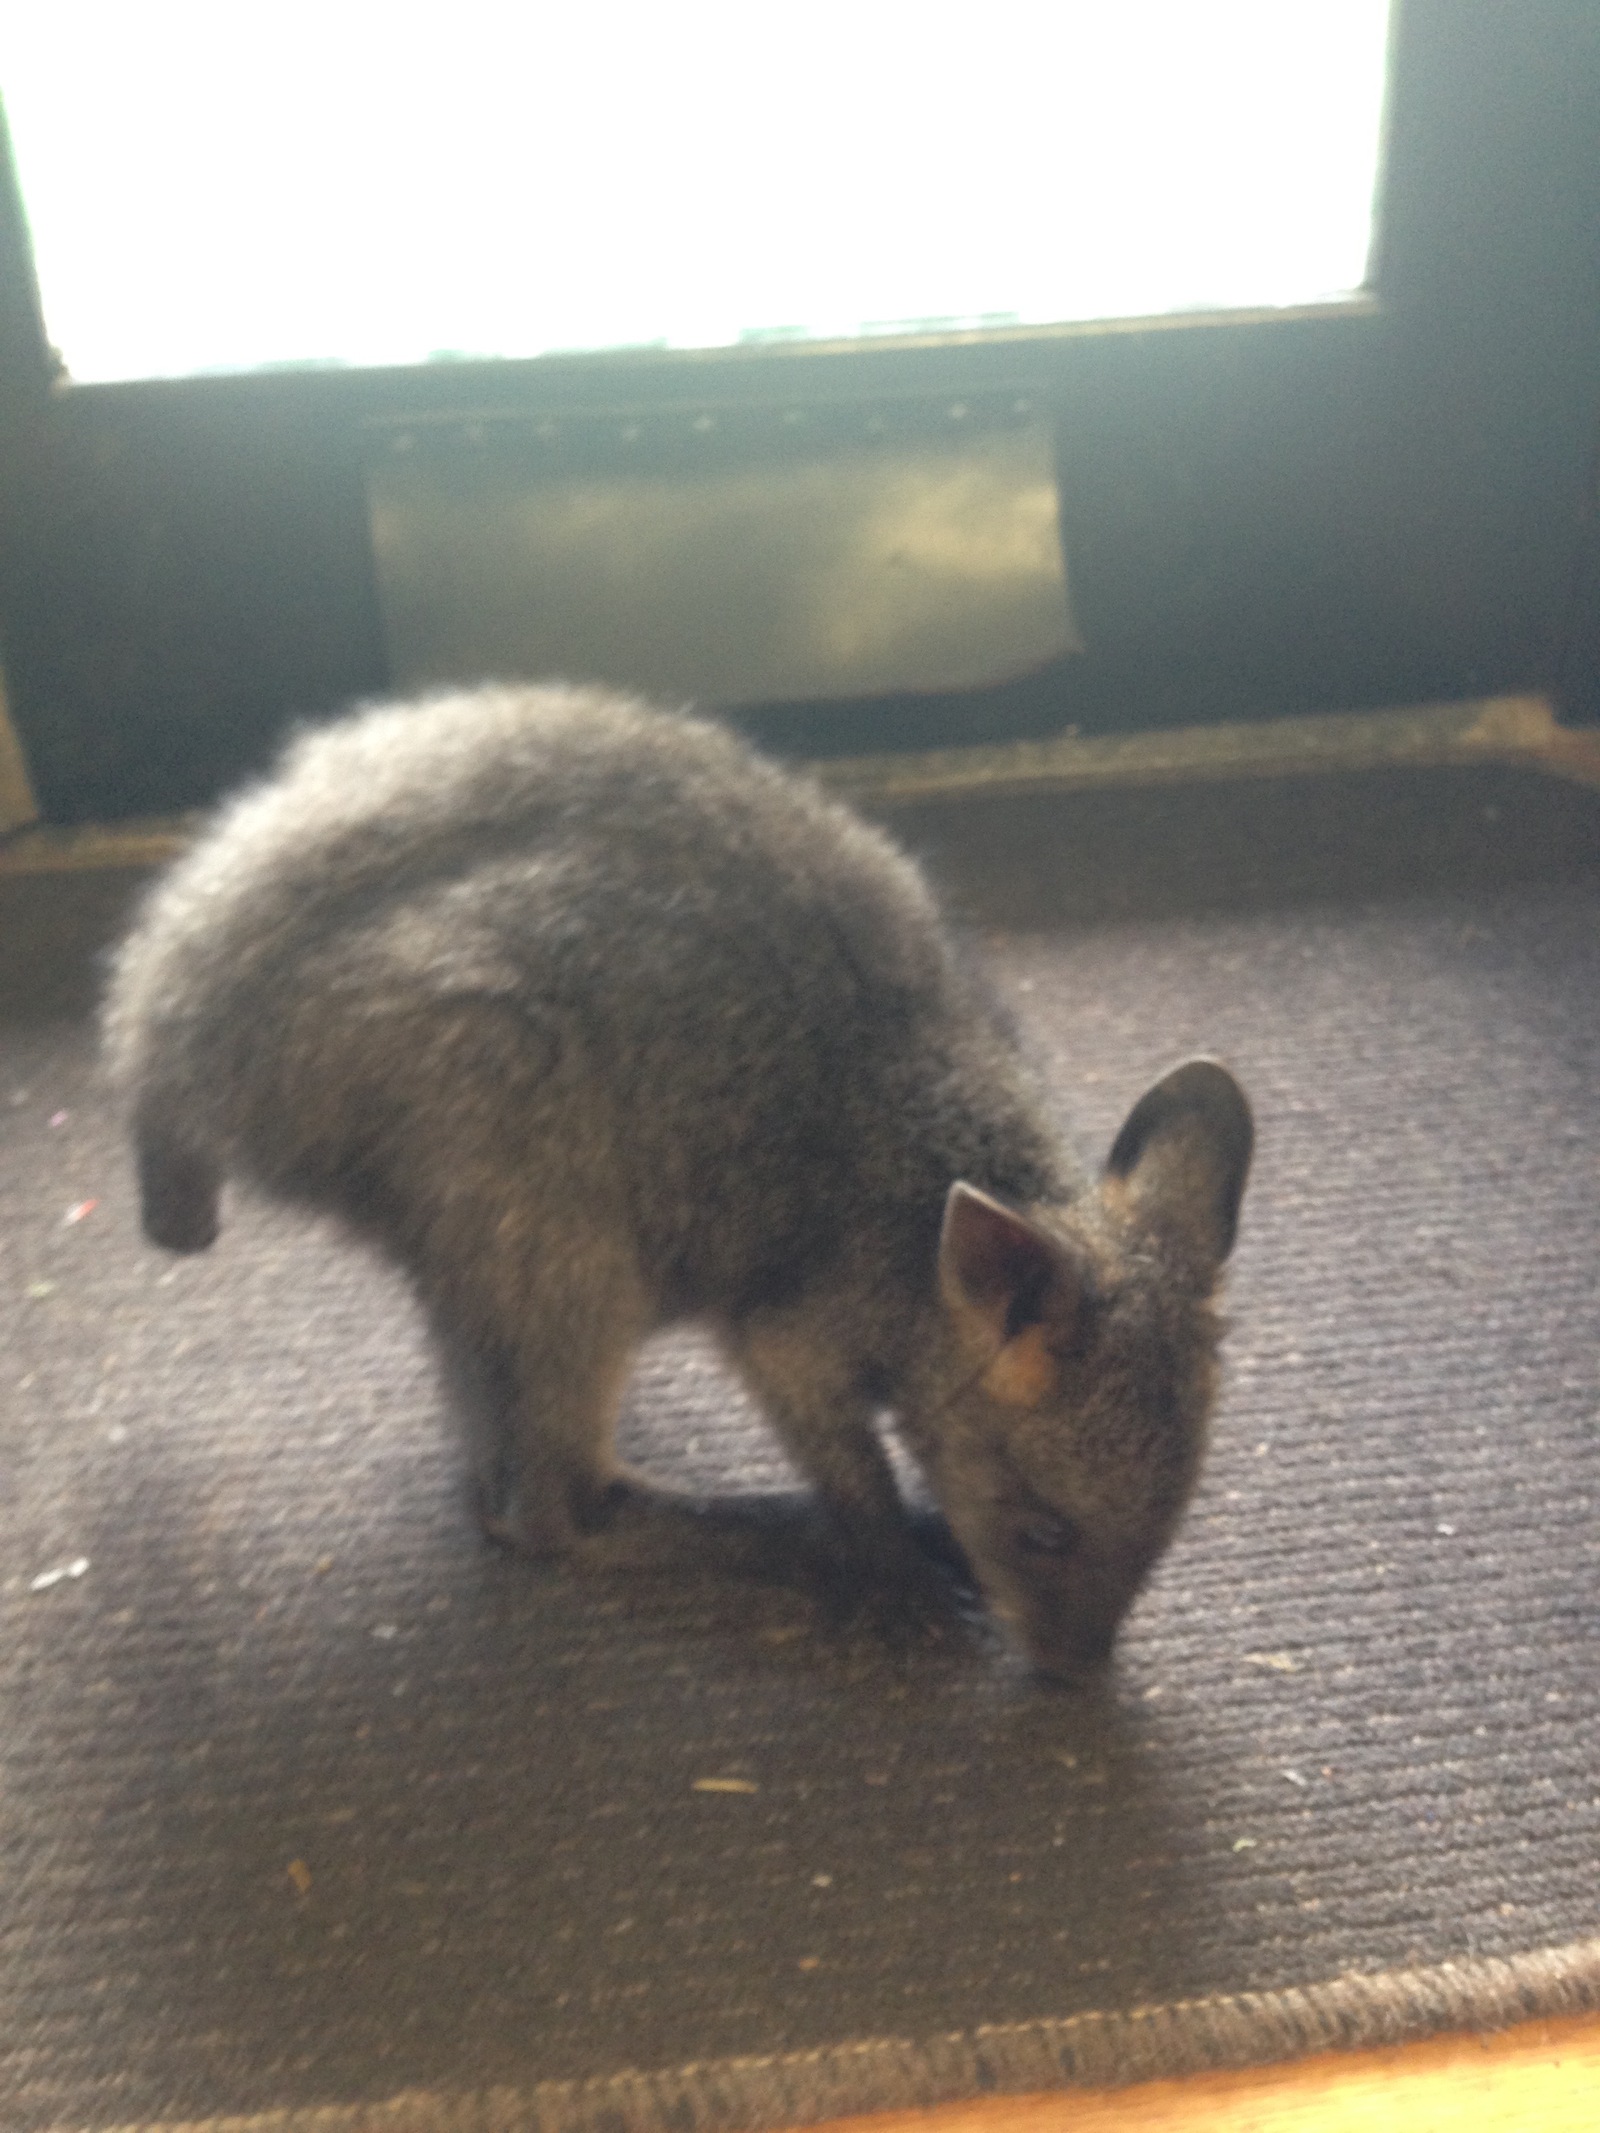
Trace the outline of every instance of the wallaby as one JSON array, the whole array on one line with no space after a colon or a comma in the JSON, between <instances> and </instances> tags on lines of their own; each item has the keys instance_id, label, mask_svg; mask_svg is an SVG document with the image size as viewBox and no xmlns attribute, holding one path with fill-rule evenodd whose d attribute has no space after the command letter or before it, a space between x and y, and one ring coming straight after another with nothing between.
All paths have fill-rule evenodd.
<instances>
[{"instance_id":1,"label":"wallaby","mask_svg":"<svg viewBox=\"0 0 1600 2133\"><path fill-rule=\"evenodd\" d=\"M615 1463L614 1421L636 1351L653 1329L690 1318L711 1328L815 1492L838 1564L891 1591L927 1574L877 1424L891 1414L993 1613L1013 1626L1041 1674L1072 1680L1104 1659L1129 1602L1172 1535L1201 1461L1220 1338L1211 1296L1232 1243L1252 1149L1252 1115L1232 1075L1205 1059L1178 1066L1136 1103L1092 1186L1054 1131L1005 1018L952 940L921 871L880 831L717 725L596 688L493 686L367 710L294 742L274 777L236 798L152 891L114 965L103 1019L108 1065L132 1117L148 1236L178 1252L212 1242L224 1174L339 1215L408 1273L470 1428L479 1512L489 1532L538 1554L610 1561L683 1513Z\"/></svg>"}]
</instances>

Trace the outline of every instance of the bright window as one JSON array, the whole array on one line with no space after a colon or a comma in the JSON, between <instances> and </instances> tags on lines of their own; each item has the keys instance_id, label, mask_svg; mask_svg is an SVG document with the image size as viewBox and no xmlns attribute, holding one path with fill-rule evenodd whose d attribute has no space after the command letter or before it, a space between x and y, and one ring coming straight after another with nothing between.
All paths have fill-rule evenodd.
<instances>
[{"instance_id":1,"label":"bright window","mask_svg":"<svg viewBox=\"0 0 1600 2133\"><path fill-rule=\"evenodd\" d=\"M642 346L692 348L1292 305L1353 293L1367 276L1381 140L1388 0L994 0L961 9L919 0L704 0L407 6L404 0L86 0L11 11L0 68L50 335L82 382L318 363L366 365Z\"/></svg>"}]
</instances>

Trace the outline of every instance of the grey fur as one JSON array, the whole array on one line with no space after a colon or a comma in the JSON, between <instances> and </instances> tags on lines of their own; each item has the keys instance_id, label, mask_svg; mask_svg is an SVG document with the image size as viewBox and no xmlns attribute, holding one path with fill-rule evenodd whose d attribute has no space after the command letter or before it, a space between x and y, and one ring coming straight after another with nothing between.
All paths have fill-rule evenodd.
<instances>
[{"instance_id":1,"label":"grey fur","mask_svg":"<svg viewBox=\"0 0 1600 2133\"><path fill-rule=\"evenodd\" d=\"M340 1215L409 1272L470 1427L481 1514L490 1531L538 1553L616 1562L681 1543L690 1511L618 1472L611 1449L616 1408L638 1344L662 1323L696 1317L713 1327L818 1496L837 1561L876 1587L903 1590L926 1578L874 1421L891 1409L993 1610L1014 1624L1041 1672L1071 1678L1102 1658L1141 1580L1172 1534L1200 1462L1219 1339L1210 1296L1231 1240L1250 1155L1250 1111L1225 1069L1195 1061L1156 1084L1130 1116L1099 1185L1088 1185L1053 1131L1002 1021L955 954L926 882L884 835L715 726L593 689L493 687L368 711L294 743L274 778L236 799L153 891L116 962L104 1013L105 1056L132 1118L148 1234L177 1251L211 1243L225 1173Z\"/></svg>"}]
</instances>

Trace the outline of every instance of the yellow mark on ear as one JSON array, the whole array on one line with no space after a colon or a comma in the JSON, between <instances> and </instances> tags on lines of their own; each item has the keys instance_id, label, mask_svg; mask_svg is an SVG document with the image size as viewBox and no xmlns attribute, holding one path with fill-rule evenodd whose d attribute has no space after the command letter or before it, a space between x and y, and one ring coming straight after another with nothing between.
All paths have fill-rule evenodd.
<instances>
[{"instance_id":1,"label":"yellow mark on ear","mask_svg":"<svg viewBox=\"0 0 1600 2133\"><path fill-rule=\"evenodd\" d=\"M1129 1208L1131 1196L1127 1179L1107 1173L1099 1182L1099 1195L1102 1206L1113 1216L1125 1216Z\"/></svg>"},{"instance_id":2,"label":"yellow mark on ear","mask_svg":"<svg viewBox=\"0 0 1600 2133\"><path fill-rule=\"evenodd\" d=\"M1032 1326L1006 1344L999 1352L983 1376L985 1391L1002 1404L1031 1408L1040 1406L1055 1393L1059 1382L1059 1366L1046 1341L1043 1326Z\"/></svg>"}]
</instances>

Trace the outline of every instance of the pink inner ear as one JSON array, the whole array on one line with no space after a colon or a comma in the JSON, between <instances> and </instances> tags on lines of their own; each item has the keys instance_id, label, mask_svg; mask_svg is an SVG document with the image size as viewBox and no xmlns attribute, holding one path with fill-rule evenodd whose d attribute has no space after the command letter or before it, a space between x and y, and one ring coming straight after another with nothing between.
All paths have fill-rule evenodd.
<instances>
[{"instance_id":1,"label":"pink inner ear","mask_svg":"<svg viewBox=\"0 0 1600 2133\"><path fill-rule=\"evenodd\" d=\"M940 1261L946 1281L962 1301L992 1322L1002 1337L1014 1330L1019 1306L1027 1312L1022 1322L1041 1315L1038 1308L1058 1271L1057 1256L1041 1233L1023 1217L971 1187L958 1183L951 1191L946 1209Z\"/></svg>"}]
</instances>

